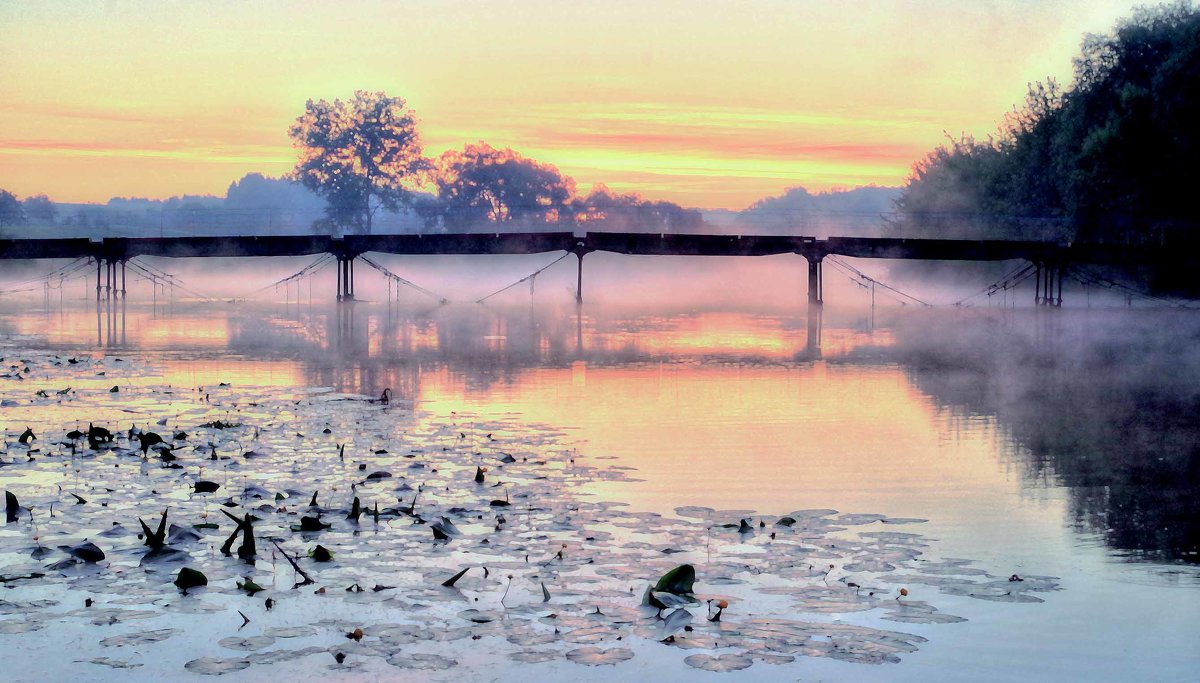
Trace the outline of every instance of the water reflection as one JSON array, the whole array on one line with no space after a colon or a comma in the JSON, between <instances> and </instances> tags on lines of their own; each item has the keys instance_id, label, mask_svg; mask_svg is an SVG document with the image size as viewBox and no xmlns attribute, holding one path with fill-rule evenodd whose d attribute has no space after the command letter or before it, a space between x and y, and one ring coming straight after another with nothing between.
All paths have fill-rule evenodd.
<instances>
[{"instance_id":1,"label":"water reflection","mask_svg":"<svg viewBox=\"0 0 1200 683\"><path fill-rule=\"evenodd\" d=\"M1155 313L981 312L861 314L820 308L765 312L672 310L626 312L590 306L436 306L420 308L365 303L271 306L126 302L116 298L88 307L10 308L2 330L6 347L47 346L72 353L89 342L94 321L95 347L162 362L169 381L192 386L224 380L325 386L373 396L390 387L395 398L435 410L470 406L577 430L595 449L619 454L643 474L645 503L796 509L810 503L915 516L946 515L988 538L1046 535L1055 511L1031 509L1026 491L1065 492L1062 516L1082 534L1099 534L1109 547L1136 558L1196 562L1200 533L1200 383L1200 322Z\"/></svg>"},{"instance_id":2,"label":"water reflection","mask_svg":"<svg viewBox=\"0 0 1200 683\"><path fill-rule=\"evenodd\" d=\"M1171 313L1104 314L1044 312L1016 320L989 314L944 330L945 336L930 336L926 330L912 324L899 326L896 351L919 387L941 402L975 415L995 416L1024 450L1025 477L1031 481L1052 482L1069 490L1071 524L1102 534L1108 546L1153 559L1200 561L1200 424L1195 420L1200 404L1200 354L1195 347L1200 328L1194 318Z\"/></svg>"}]
</instances>

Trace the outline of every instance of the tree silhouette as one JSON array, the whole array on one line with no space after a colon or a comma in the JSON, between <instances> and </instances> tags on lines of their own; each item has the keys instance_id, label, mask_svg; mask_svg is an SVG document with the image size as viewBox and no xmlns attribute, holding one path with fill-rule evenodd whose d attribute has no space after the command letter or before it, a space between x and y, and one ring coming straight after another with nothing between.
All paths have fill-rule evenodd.
<instances>
[{"instance_id":1,"label":"tree silhouette","mask_svg":"<svg viewBox=\"0 0 1200 683\"><path fill-rule=\"evenodd\" d=\"M21 224L25 222L25 216L22 205L12 193L0 188L0 227Z\"/></svg>"},{"instance_id":2,"label":"tree silhouette","mask_svg":"<svg viewBox=\"0 0 1200 683\"><path fill-rule=\"evenodd\" d=\"M22 201L22 205L26 218L30 221L41 223L54 223L57 217L57 206L44 194L32 196L26 198Z\"/></svg>"},{"instance_id":3,"label":"tree silhouette","mask_svg":"<svg viewBox=\"0 0 1200 683\"><path fill-rule=\"evenodd\" d=\"M330 228L370 234L375 213L382 208L393 212L412 205L414 188L419 185L429 167L429 161L423 157L414 114L402 98L388 96L382 92L357 91L350 101L307 101L304 113L288 131L300 153L292 177L329 202L326 211Z\"/></svg>"},{"instance_id":4,"label":"tree silhouette","mask_svg":"<svg viewBox=\"0 0 1200 683\"><path fill-rule=\"evenodd\" d=\"M693 209L685 209L671 202L646 200L635 194L618 194L598 183L588 195L572 202L573 217L576 222L586 225L601 225L608 230L623 230L653 232L675 232L699 229L704 223L700 212Z\"/></svg>"},{"instance_id":5,"label":"tree silhouette","mask_svg":"<svg viewBox=\"0 0 1200 683\"><path fill-rule=\"evenodd\" d=\"M440 217L446 227L465 228L485 222L509 222L513 221L551 223L567 220L567 210L575 189L574 181L560 173L556 167L526 158L510 149L497 149L482 142L466 145L462 151L448 150L437 160L434 180L437 190L437 202L428 204L423 211L428 222Z\"/></svg>"},{"instance_id":6,"label":"tree silhouette","mask_svg":"<svg viewBox=\"0 0 1200 683\"><path fill-rule=\"evenodd\" d=\"M1200 10L1188 2L1137 11L1107 35L1088 35L1075 62L1074 82L1063 90L1053 80L1031 84L1024 105L1009 114L997 134L981 141L966 136L939 147L915 165L897 205L901 218L897 225L911 234L945 237L992 237L1134 244L1173 244L1185 251L1200 241L1200 207L1189 194L1200 149L1200 35ZM1190 276L1181 281L1194 289Z\"/></svg>"}]
</instances>

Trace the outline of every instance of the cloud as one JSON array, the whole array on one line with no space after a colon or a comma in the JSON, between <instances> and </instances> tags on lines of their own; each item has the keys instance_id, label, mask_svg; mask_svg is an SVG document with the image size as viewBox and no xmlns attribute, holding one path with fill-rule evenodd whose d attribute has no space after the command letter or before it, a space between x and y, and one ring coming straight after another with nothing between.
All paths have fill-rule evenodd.
<instances>
[{"instance_id":1,"label":"cloud","mask_svg":"<svg viewBox=\"0 0 1200 683\"><path fill-rule=\"evenodd\" d=\"M271 164L291 163L293 157L289 149L276 147L247 145L231 146L196 144L186 140L167 140L135 144L125 144L116 142L33 139L0 141L0 154L26 154L60 156L75 156L178 159L219 163L238 163L255 162Z\"/></svg>"}]
</instances>

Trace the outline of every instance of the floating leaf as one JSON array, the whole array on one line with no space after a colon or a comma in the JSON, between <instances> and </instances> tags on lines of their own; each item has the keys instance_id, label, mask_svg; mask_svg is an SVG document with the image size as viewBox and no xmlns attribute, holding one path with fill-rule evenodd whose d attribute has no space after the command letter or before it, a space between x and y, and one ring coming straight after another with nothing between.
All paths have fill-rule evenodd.
<instances>
[{"instance_id":1,"label":"floating leaf","mask_svg":"<svg viewBox=\"0 0 1200 683\"><path fill-rule=\"evenodd\" d=\"M165 640L182 631L180 629L170 628L161 629L130 633L118 636L111 636L100 641L100 645L108 647L118 647L158 642Z\"/></svg>"},{"instance_id":2,"label":"floating leaf","mask_svg":"<svg viewBox=\"0 0 1200 683\"><path fill-rule=\"evenodd\" d=\"M202 657L185 663L185 668L194 673L210 675L221 675L248 668L252 663L247 659L241 658L225 659L214 657Z\"/></svg>"},{"instance_id":3,"label":"floating leaf","mask_svg":"<svg viewBox=\"0 0 1200 683\"><path fill-rule=\"evenodd\" d=\"M694 567L690 564L683 564L671 570L662 576L654 586L653 591L681 595L692 593L696 575Z\"/></svg>"},{"instance_id":4,"label":"floating leaf","mask_svg":"<svg viewBox=\"0 0 1200 683\"><path fill-rule=\"evenodd\" d=\"M69 549L70 554L74 557L89 563L94 563L99 562L105 559L105 553L97 546L93 543L89 542L84 543L74 546Z\"/></svg>"},{"instance_id":5,"label":"floating leaf","mask_svg":"<svg viewBox=\"0 0 1200 683\"><path fill-rule=\"evenodd\" d=\"M625 648L612 648L606 649L595 647L584 647L568 651L565 656L569 661L590 666L613 665L632 659L634 655L633 651Z\"/></svg>"},{"instance_id":6,"label":"floating leaf","mask_svg":"<svg viewBox=\"0 0 1200 683\"><path fill-rule=\"evenodd\" d=\"M436 671L448 669L458 665L457 661L449 658L433 654L413 653L398 653L387 658L386 662L393 666L404 669Z\"/></svg>"},{"instance_id":7,"label":"floating leaf","mask_svg":"<svg viewBox=\"0 0 1200 683\"><path fill-rule=\"evenodd\" d=\"M180 590L185 591L195 587L205 586L209 583L207 577L201 572L195 569L188 567L182 567L179 572L174 583Z\"/></svg>"},{"instance_id":8,"label":"floating leaf","mask_svg":"<svg viewBox=\"0 0 1200 683\"><path fill-rule=\"evenodd\" d=\"M685 657L684 662L694 668L715 672L725 672L746 669L754 663L750 657L738 654L729 654L715 655L696 654Z\"/></svg>"}]
</instances>

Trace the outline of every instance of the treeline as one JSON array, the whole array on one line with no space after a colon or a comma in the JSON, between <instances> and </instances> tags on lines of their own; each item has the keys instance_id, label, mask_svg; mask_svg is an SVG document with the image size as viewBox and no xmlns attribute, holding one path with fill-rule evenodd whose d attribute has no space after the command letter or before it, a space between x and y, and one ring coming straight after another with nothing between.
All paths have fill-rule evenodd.
<instances>
[{"instance_id":1,"label":"treeline","mask_svg":"<svg viewBox=\"0 0 1200 683\"><path fill-rule=\"evenodd\" d=\"M892 229L910 236L1058 240L1133 244L1194 242L1200 234L1200 204L1189 195L1200 148L1200 13L1190 2L1138 11L1108 35L1088 35L1074 64L1074 82L1065 90L1052 80L1031 85L1024 105L1009 113L997 134L982 141L965 136L937 148L916 164L897 202L898 216Z\"/></svg>"},{"instance_id":2,"label":"treeline","mask_svg":"<svg viewBox=\"0 0 1200 683\"><path fill-rule=\"evenodd\" d=\"M697 229L704 224L701 212L669 202L646 200L635 194L619 194L599 183L586 195L577 192L574 179L559 172L555 166L529 159L510 149L498 149L481 142L467 145L461 150L449 150L433 161L430 172L434 192L414 200L413 207L428 229L470 230L476 228L489 229L496 224L510 224L531 227L542 225L601 227L607 230L684 232Z\"/></svg>"},{"instance_id":3,"label":"treeline","mask_svg":"<svg viewBox=\"0 0 1200 683\"><path fill-rule=\"evenodd\" d=\"M402 98L379 92L357 91L350 100L309 100L289 132L299 157L290 177L327 201L326 217L317 228L352 233L373 233L379 215L409 211L421 217L427 230L522 229L560 229L582 225L664 232L695 228L703 223L700 213L665 202L646 201L635 195L614 193L601 186L584 196L577 194L575 181L552 165L532 160L510 149L499 149L483 142L465 145L462 150L449 150L435 158L426 157L414 113Z\"/></svg>"}]
</instances>

